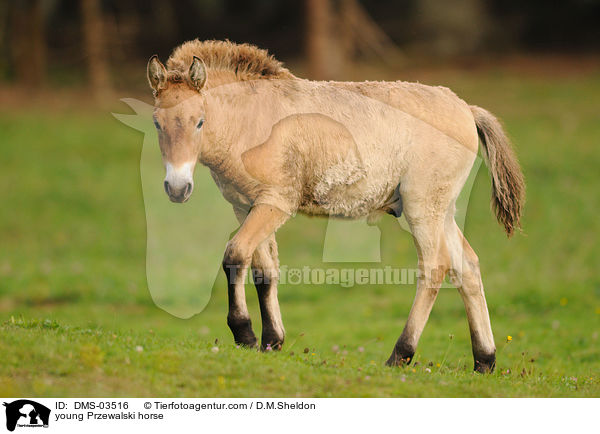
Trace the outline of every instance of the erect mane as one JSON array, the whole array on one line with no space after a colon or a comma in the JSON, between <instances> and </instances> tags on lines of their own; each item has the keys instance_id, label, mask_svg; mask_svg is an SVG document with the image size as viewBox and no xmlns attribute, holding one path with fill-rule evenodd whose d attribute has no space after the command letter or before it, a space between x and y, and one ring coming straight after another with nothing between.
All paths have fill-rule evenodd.
<instances>
[{"instance_id":1,"label":"erect mane","mask_svg":"<svg viewBox=\"0 0 600 434\"><path fill-rule=\"evenodd\" d=\"M244 80L276 78L294 78L294 75L277 60L265 50L249 44L238 44L228 41L219 41L215 40L201 41L197 39L184 43L175 49L169 58L166 65L168 72L169 81L177 82L182 80L189 68L195 56L201 59L208 69L223 70L229 70L235 72L239 80Z\"/></svg>"}]
</instances>

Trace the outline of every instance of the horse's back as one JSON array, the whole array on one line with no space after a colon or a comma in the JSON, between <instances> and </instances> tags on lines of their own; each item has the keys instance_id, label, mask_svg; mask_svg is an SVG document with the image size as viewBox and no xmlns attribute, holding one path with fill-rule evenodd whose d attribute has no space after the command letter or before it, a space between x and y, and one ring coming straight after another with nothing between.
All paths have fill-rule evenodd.
<instances>
[{"instance_id":1,"label":"horse's back","mask_svg":"<svg viewBox=\"0 0 600 434\"><path fill-rule=\"evenodd\" d=\"M432 127L470 149L477 151L477 138L474 120L469 105L448 88L440 86L432 86L416 83L399 81L393 82L381 82L368 81L364 82L336 82L332 85L347 90L356 92L390 106L408 115L426 123Z\"/></svg>"}]
</instances>

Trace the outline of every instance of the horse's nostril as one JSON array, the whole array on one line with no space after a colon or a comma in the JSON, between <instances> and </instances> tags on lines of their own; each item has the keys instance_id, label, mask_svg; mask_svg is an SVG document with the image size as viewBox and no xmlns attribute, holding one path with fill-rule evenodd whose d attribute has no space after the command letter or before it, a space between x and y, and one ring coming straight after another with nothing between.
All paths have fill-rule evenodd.
<instances>
[{"instance_id":1,"label":"horse's nostril","mask_svg":"<svg viewBox=\"0 0 600 434\"><path fill-rule=\"evenodd\" d=\"M164 183L164 189L167 195L171 195L170 194L169 182L165 180Z\"/></svg>"},{"instance_id":2,"label":"horse's nostril","mask_svg":"<svg viewBox=\"0 0 600 434\"><path fill-rule=\"evenodd\" d=\"M191 185L193 184L188 182L186 186L186 187L185 191L184 196L187 197L191 194L193 186Z\"/></svg>"}]
</instances>

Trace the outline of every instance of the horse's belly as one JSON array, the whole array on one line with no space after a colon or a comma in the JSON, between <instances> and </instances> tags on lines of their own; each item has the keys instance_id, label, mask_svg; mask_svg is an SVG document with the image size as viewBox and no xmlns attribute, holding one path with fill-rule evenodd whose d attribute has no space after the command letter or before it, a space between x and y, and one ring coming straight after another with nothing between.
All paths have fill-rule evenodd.
<instances>
[{"instance_id":1,"label":"horse's belly","mask_svg":"<svg viewBox=\"0 0 600 434\"><path fill-rule=\"evenodd\" d=\"M353 219L365 217L383 206L392 193L395 187L392 182L380 181L357 170L356 172L337 173L322 177L312 184L305 195L299 208L300 212L311 215L324 215L336 217Z\"/></svg>"}]
</instances>

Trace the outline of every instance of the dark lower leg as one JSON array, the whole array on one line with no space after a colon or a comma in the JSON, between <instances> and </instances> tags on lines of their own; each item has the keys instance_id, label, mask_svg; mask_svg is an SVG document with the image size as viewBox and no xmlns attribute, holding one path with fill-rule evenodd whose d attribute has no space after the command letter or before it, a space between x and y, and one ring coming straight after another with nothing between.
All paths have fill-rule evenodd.
<instances>
[{"instance_id":1,"label":"dark lower leg","mask_svg":"<svg viewBox=\"0 0 600 434\"><path fill-rule=\"evenodd\" d=\"M495 368L496 360L495 351L491 353L486 354L485 352L477 352L474 348L473 352L474 360L474 371L482 373L489 373L493 372Z\"/></svg>"},{"instance_id":2,"label":"dark lower leg","mask_svg":"<svg viewBox=\"0 0 600 434\"><path fill-rule=\"evenodd\" d=\"M233 334L236 344L251 347L257 346L257 340L253 331L252 326L245 299L244 283L246 268L240 265L235 265L230 261L224 264L224 269L227 276L228 284L229 310L227 318L227 323Z\"/></svg>"},{"instance_id":3,"label":"dark lower leg","mask_svg":"<svg viewBox=\"0 0 600 434\"><path fill-rule=\"evenodd\" d=\"M387 361L385 365L392 366L403 366L409 364L412 360L416 349L413 345L409 343L407 338L404 333L400 337L396 343L391 355Z\"/></svg>"},{"instance_id":4,"label":"dark lower leg","mask_svg":"<svg viewBox=\"0 0 600 434\"><path fill-rule=\"evenodd\" d=\"M256 284L259 300L262 322L262 328L261 349L265 349L280 350L284 341L284 332L277 303L277 289L276 285L264 284Z\"/></svg>"},{"instance_id":5,"label":"dark lower leg","mask_svg":"<svg viewBox=\"0 0 600 434\"><path fill-rule=\"evenodd\" d=\"M256 250L253 256L252 266L253 276L258 295L262 321L262 330L261 349L266 350L270 349L275 350L280 350L283 344L285 331L284 330L277 295L277 286L279 275L277 255L277 246L273 236L261 244Z\"/></svg>"}]
</instances>

